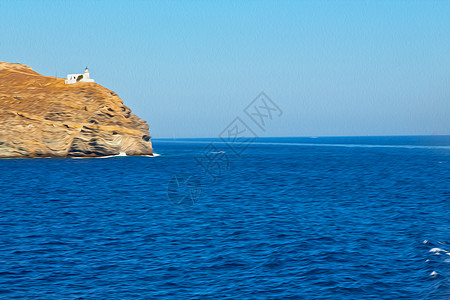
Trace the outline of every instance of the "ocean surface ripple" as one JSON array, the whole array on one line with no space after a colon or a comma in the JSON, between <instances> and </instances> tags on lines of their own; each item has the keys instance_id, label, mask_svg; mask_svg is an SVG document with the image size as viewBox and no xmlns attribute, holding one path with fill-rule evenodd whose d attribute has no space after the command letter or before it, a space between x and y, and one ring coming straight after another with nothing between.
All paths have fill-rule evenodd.
<instances>
[{"instance_id":1,"label":"ocean surface ripple","mask_svg":"<svg viewBox=\"0 0 450 300\"><path fill-rule=\"evenodd\" d=\"M105 159L19 159L1 161L0 204L0 299L407 299L450 299L450 137L334 138L286 138L260 139L248 147L241 156L233 155L233 148L216 140L153 140L158 157L117 157ZM227 159L226 167L218 172L216 163L204 168L198 165L198 157L213 159L215 154L206 146L212 141Z\"/></svg>"}]
</instances>

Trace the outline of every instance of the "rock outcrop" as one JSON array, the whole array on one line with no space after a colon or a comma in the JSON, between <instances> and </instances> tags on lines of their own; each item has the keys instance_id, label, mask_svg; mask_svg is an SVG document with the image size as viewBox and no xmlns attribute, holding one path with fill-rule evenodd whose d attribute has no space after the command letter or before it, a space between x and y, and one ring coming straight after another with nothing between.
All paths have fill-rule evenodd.
<instances>
[{"instance_id":1,"label":"rock outcrop","mask_svg":"<svg viewBox=\"0 0 450 300\"><path fill-rule=\"evenodd\" d=\"M153 151L147 124L131 112L116 93L103 87L97 83L81 82L70 85L65 84L64 79L42 76L25 65L0 62L0 158L47 157L92 157L114 155L124 152L128 155L152 155Z\"/></svg>"}]
</instances>

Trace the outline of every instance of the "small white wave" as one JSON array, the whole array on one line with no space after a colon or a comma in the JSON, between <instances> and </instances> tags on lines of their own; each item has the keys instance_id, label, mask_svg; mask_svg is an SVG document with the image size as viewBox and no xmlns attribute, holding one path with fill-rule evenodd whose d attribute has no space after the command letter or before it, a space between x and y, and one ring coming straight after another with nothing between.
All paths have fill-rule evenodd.
<instances>
[{"instance_id":1,"label":"small white wave","mask_svg":"<svg viewBox=\"0 0 450 300\"><path fill-rule=\"evenodd\" d=\"M155 153L151 154L153 155L143 155L143 157L157 157L161 156L161 154Z\"/></svg>"},{"instance_id":2,"label":"small white wave","mask_svg":"<svg viewBox=\"0 0 450 300\"><path fill-rule=\"evenodd\" d=\"M439 274L435 271L432 271L430 274L430 276L435 277Z\"/></svg>"},{"instance_id":3,"label":"small white wave","mask_svg":"<svg viewBox=\"0 0 450 300\"><path fill-rule=\"evenodd\" d=\"M431 253L435 253L436 255L440 255L441 253L442 252L448 255L450 255L450 251L449 253L447 250L440 248L433 248L428 251Z\"/></svg>"}]
</instances>

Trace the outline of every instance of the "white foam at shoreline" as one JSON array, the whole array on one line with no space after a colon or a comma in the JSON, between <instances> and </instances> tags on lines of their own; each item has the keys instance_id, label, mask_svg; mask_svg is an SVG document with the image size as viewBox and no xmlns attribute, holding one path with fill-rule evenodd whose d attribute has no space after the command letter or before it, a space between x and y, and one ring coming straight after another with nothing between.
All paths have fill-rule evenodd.
<instances>
[{"instance_id":1,"label":"white foam at shoreline","mask_svg":"<svg viewBox=\"0 0 450 300\"><path fill-rule=\"evenodd\" d=\"M106 156L96 157L71 157L71 159L101 159L119 157L156 157L161 156L161 154L153 153L153 155L147 155L133 156L129 156L124 152L119 153L121 154L115 155Z\"/></svg>"}]
</instances>

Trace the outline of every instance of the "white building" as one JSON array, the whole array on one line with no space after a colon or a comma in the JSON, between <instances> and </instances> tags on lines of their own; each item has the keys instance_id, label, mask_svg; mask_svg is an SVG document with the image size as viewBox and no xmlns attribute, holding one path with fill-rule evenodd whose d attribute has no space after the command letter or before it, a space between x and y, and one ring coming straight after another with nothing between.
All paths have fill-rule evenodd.
<instances>
[{"instance_id":1,"label":"white building","mask_svg":"<svg viewBox=\"0 0 450 300\"><path fill-rule=\"evenodd\" d=\"M88 68L86 67L85 71L84 69L84 74L68 74L67 76L67 80L65 80L65 83L68 84L73 84L79 82L94 82L94 79L90 79L90 74Z\"/></svg>"}]
</instances>

